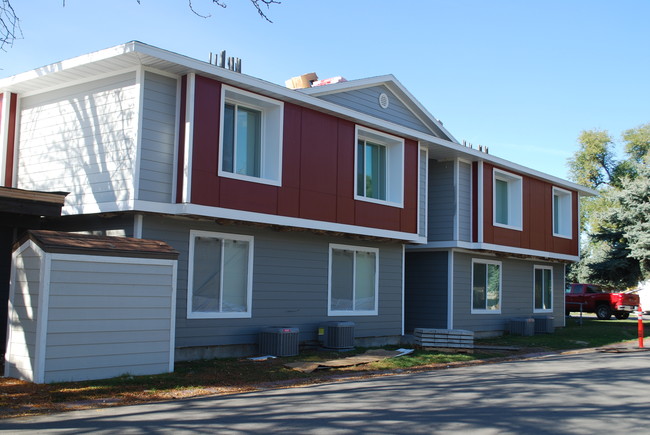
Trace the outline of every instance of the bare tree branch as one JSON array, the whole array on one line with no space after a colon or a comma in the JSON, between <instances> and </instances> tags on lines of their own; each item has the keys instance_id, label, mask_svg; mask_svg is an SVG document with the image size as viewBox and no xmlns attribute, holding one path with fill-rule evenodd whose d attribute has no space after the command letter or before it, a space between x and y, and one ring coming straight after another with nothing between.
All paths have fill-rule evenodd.
<instances>
[{"instance_id":1,"label":"bare tree branch","mask_svg":"<svg viewBox=\"0 0 650 435\"><path fill-rule=\"evenodd\" d=\"M272 0L250 0L257 10L260 16L270 23L272 23L272 22L268 17L262 10L260 4L260 3L266 6L268 10L272 4L281 4L281 2L280 1Z\"/></svg>"},{"instance_id":2,"label":"bare tree branch","mask_svg":"<svg viewBox=\"0 0 650 435\"><path fill-rule=\"evenodd\" d=\"M20 20L16 14L11 4L11 0L0 0L0 50L5 51L7 47L12 47L15 40L23 38L22 31L20 27ZM274 4L281 4L281 1L275 0L249 0L256 9L259 15L268 22L272 22L261 7L266 6L266 11ZM205 15L198 12L193 8L192 0L188 0L189 9L198 16L204 18L210 18L210 14ZM227 6L226 0L212 0L212 3L224 8L228 7ZM66 0L62 0L62 6L66 7ZM140 5L142 0L134 0Z\"/></svg>"},{"instance_id":3,"label":"bare tree branch","mask_svg":"<svg viewBox=\"0 0 650 435\"><path fill-rule=\"evenodd\" d=\"M20 20L17 16L9 0L1 0L0 7L0 50L6 51L5 46L12 47L15 39L19 39L23 37L22 31L20 27Z\"/></svg>"}]
</instances>

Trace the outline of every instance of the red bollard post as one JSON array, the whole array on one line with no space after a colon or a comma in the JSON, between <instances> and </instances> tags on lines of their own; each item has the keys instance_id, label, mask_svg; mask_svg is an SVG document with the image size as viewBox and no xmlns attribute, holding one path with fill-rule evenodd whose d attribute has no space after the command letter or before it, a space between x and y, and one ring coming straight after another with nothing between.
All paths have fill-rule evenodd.
<instances>
[{"instance_id":1,"label":"red bollard post","mask_svg":"<svg viewBox=\"0 0 650 435\"><path fill-rule=\"evenodd\" d=\"M643 316L643 312L640 304L639 303L637 315L638 317L638 336L639 348L644 348L644 337Z\"/></svg>"}]
</instances>

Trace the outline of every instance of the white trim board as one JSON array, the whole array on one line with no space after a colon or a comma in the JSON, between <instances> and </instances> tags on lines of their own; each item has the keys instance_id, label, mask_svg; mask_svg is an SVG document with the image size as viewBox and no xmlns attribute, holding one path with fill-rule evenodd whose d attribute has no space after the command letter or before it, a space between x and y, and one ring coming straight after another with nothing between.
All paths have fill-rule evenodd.
<instances>
[{"instance_id":1,"label":"white trim board","mask_svg":"<svg viewBox=\"0 0 650 435\"><path fill-rule=\"evenodd\" d=\"M130 202L90 204L80 207L64 206L62 214L67 215L106 213L120 211L131 211L146 212L184 216L199 216L207 218L220 218L265 224L289 226L309 229L387 238L412 243L426 243L426 238L420 236L416 233L408 233L353 225L274 215L208 206L192 204L171 204L143 201Z\"/></svg>"},{"instance_id":2,"label":"white trim board","mask_svg":"<svg viewBox=\"0 0 650 435\"><path fill-rule=\"evenodd\" d=\"M491 251L500 253L516 255L523 255L533 257L538 261L541 259L547 259L566 262L575 262L579 261L579 256L575 256L564 254L508 246L484 243L475 243L459 241L446 241L442 242L431 242L407 247L407 251L420 251L450 249L462 249L477 255L490 254L481 252L472 252L479 250Z\"/></svg>"}]
</instances>

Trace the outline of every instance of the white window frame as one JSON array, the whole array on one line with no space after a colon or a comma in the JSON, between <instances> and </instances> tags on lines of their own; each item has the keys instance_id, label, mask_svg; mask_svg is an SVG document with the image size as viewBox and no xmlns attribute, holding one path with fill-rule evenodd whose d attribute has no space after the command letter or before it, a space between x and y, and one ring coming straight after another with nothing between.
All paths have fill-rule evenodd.
<instances>
[{"instance_id":1,"label":"white window frame","mask_svg":"<svg viewBox=\"0 0 650 435\"><path fill-rule=\"evenodd\" d=\"M328 273L328 295L327 302L328 316L374 316L378 315L379 283L379 249L377 248L337 244L329 244L329 250ZM356 263L356 252L367 252L375 254L375 269L374 286L375 290L374 299L374 310L331 310L332 294L332 255L334 250L340 250L353 251L355 254L355 265ZM356 266L353 269L353 278L356 273ZM356 289L353 289L353 295L354 293Z\"/></svg>"},{"instance_id":2,"label":"white window frame","mask_svg":"<svg viewBox=\"0 0 650 435\"><path fill-rule=\"evenodd\" d=\"M404 139L381 132L357 125L355 129L354 152L355 157L354 162L354 196L355 200L370 202L394 207L403 208L404 204L404 155L405 143ZM368 141L386 147L386 200L371 198L358 194L357 186L358 178L358 144L359 140Z\"/></svg>"},{"instance_id":3,"label":"white window frame","mask_svg":"<svg viewBox=\"0 0 650 435\"><path fill-rule=\"evenodd\" d=\"M188 263L187 296L187 319L230 318L252 318L252 299L254 244L254 237L250 236L226 233L222 233L197 230L191 230L190 233ZM194 270L193 271L195 239L198 237L205 237L237 241L244 241L249 243L246 297L247 311L237 312L196 312L192 310ZM223 271L223 263L221 266Z\"/></svg>"},{"instance_id":4,"label":"white window frame","mask_svg":"<svg viewBox=\"0 0 650 435\"><path fill-rule=\"evenodd\" d=\"M284 106L283 102L226 85L222 85L221 94L220 127L218 176L258 183L281 186L282 182L283 127ZM231 104L256 110L261 112L261 158L260 177L239 174L223 170L224 130L224 116L226 104Z\"/></svg>"},{"instance_id":5,"label":"white window frame","mask_svg":"<svg viewBox=\"0 0 650 435\"><path fill-rule=\"evenodd\" d=\"M553 236L569 239L572 239L573 223L572 221L573 217L573 201L572 192L567 190L556 187L553 187L552 192L552 228ZM556 208L555 199L556 195L559 199L558 201L560 205L558 212L559 220L559 231L555 232L556 226L555 218L556 216Z\"/></svg>"},{"instance_id":6,"label":"white window frame","mask_svg":"<svg viewBox=\"0 0 650 435\"><path fill-rule=\"evenodd\" d=\"M503 303L502 297L503 277L503 266L501 261L478 259L472 259L471 266L470 296L470 304L471 314L501 314ZM498 310L486 309L475 309L473 304L474 288L474 265L476 263L499 266L499 306ZM486 276L486 294L488 284ZM487 293L486 295L486 302L487 300Z\"/></svg>"},{"instance_id":7,"label":"white window frame","mask_svg":"<svg viewBox=\"0 0 650 435\"><path fill-rule=\"evenodd\" d=\"M533 272L533 313L546 313L553 312L554 291L553 280L553 267L549 266L539 265L534 265ZM535 305L536 278L536 270L550 270L550 279L551 293L550 308L546 309L538 308Z\"/></svg>"},{"instance_id":8,"label":"white window frame","mask_svg":"<svg viewBox=\"0 0 650 435\"><path fill-rule=\"evenodd\" d=\"M493 178L492 182L493 192L493 226L522 231L523 229L523 179L521 176L495 168L493 171ZM496 181L498 180L506 182L508 186L508 223L505 224L497 222L497 194Z\"/></svg>"}]
</instances>

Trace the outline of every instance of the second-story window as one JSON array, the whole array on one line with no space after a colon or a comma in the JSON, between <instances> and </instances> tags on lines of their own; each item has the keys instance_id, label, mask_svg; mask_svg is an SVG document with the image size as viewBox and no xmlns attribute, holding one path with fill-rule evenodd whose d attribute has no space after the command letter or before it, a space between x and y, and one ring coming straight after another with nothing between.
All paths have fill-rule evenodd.
<instances>
[{"instance_id":1,"label":"second-story window","mask_svg":"<svg viewBox=\"0 0 650 435\"><path fill-rule=\"evenodd\" d=\"M367 201L397 207L403 207L404 171L404 140L390 135L357 126L356 137L355 161L356 166L355 199Z\"/></svg>"},{"instance_id":2,"label":"second-story window","mask_svg":"<svg viewBox=\"0 0 650 435\"><path fill-rule=\"evenodd\" d=\"M493 179L493 219L494 225L511 229L522 230L522 177L503 171L495 169Z\"/></svg>"},{"instance_id":3,"label":"second-story window","mask_svg":"<svg viewBox=\"0 0 650 435\"><path fill-rule=\"evenodd\" d=\"M386 147L383 145L360 139L357 144L357 152L358 158L357 163L358 167L357 174L358 179L357 184L357 195L380 200L386 200L386 182L387 178L386 169Z\"/></svg>"},{"instance_id":4,"label":"second-story window","mask_svg":"<svg viewBox=\"0 0 650 435\"><path fill-rule=\"evenodd\" d=\"M275 100L225 85L222 85L222 105L220 125L220 153L219 176L281 186L283 117L283 103Z\"/></svg>"},{"instance_id":5,"label":"second-story window","mask_svg":"<svg viewBox=\"0 0 650 435\"><path fill-rule=\"evenodd\" d=\"M226 103L224 117L223 162L222 169L227 172L254 177L261 177L261 128L262 112L236 104Z\"/></svg>"},{"instance_id":6,"label":"second-story window","mask_svg":"<svg viewBox=\"0 0 650 435\"><path fill-rule=\"evenodd\" d=\"M553 187L553 236L572 239L572 196L570 191L568 191Z\"/></svg>"}]
</instances>

